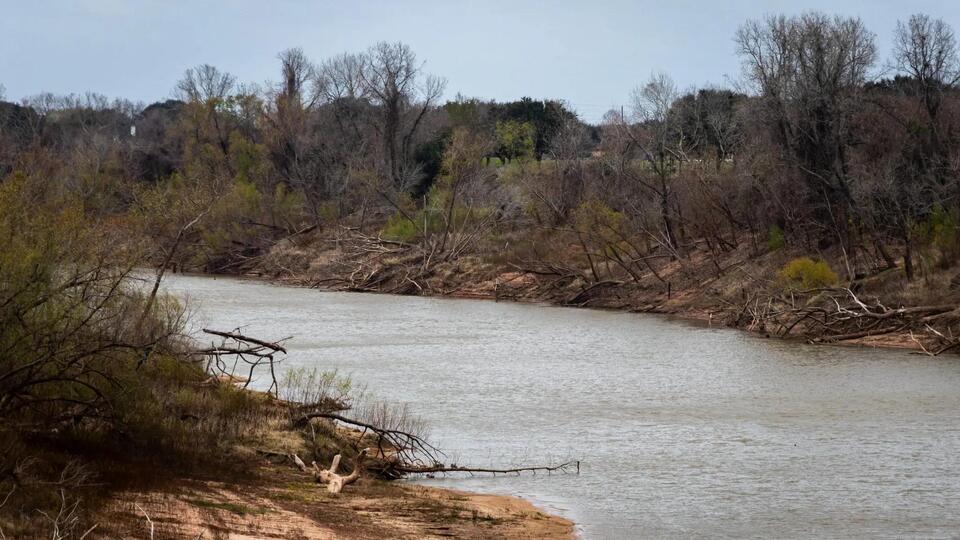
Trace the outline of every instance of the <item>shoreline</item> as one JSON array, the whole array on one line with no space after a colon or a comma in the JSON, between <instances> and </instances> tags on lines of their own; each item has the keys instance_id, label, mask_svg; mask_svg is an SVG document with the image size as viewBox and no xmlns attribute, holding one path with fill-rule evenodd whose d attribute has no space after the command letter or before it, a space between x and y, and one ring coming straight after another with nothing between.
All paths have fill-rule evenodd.
<instances>
[{"instance_id":1,"label":"shoreline","mask_svg":"<svg viewBox=\"0 0 960 540\"><path fill-rule=\"evenodd\" d=\"M397 292L370 290L349 290L337 287L313 285L306 283L300 278L271 277L261 274L250 273L242 274L211 274L199 272L183 272L179 275L213 278L220 277L253 281L281 286L332 292L464 300L504 302L560 308L585 309L623 313L656 315L681 322L698 326L722 328L745 333L762 338L824 346L877 348L921 353L922 349L909 333L894 333L833 342L817 342L801 334L786 336L779 336L753 329L723 324L718 320L714 323L710 313L703 309L683 309L679 305L670 310L655 309L637 309L624 306L584 305L574 305L555 302L543 298L510 296L500 297L490 292L456 292L436 294L426 294L410 292Z\"/></svg>"},{"instance_id":2,"label":"shoreline","mask_svg":"<svg viewBox=\"0 0 960 540\"><path fill-rule=\"evenodd\" d=\"M508 540L535 538L576 539L575 525L571 520L542 510L526 499L514 496L476 493L417 484L392 482L363 478L338 495L328 493L324 487L301 475L287 464L280 464L266 459L246 470L243 476L228 474L226 478L171 478L161 485L143 485L138 483L110 494L97 514L99 534L111 536L146 535L158 538L290 538L315 539L435 538L454 537L472 539L498 538Z\"/></svg>"}]
</instances>

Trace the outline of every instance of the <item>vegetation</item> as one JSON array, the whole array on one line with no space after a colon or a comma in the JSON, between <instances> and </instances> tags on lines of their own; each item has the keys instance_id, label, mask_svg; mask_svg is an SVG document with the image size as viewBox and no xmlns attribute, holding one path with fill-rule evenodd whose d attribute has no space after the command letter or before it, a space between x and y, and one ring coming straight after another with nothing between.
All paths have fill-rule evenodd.
<instances>
[{"instance_id":1,"label":"vegetation","mask_svg":"<svg viewBox=\"0 0 960 540\"><path fill-rule=\"evenodd\" d=\"M803 289L814 289L834 286L839 280L837 275L825 261L815 261L806 256L789 261L779 273L780 278L790 287L798 286Z\"/></svg>"},{"instance_id":2,"label":"vegetation","mask_svg":"<svg viewBox=\"0 0 960 540\"><path fill-rule=\"evenodd\" d=\"M35 95L16 103L0 101L0 436L0 532L15 535L49 525L62 539L84 533L77 493L88 493L93 472L74 459L81 452L115 454L120 446L144 461L198 466L265 437L264 430L296 423L295 433L318 461L357 456L357 441L326 425L352 421L405 458L368 465L383 477L440 470L409 414L359 399L349 381L318 373L290 372L272 388L273 399L221 380L220 347L205 349L183 335L184 311L157 289L164 272L252 273L347 289L423 294L479 294L651 311L684 311L752 330L830 342L892 334L907 335L931 355L960 346L960 233L960 57L953 31L945 22L919 14L898 25L886 58L860 19L809 13L745 22L735 37L746 93L718 87L680 91L667 74L657 73L634 90L629 108L610 111L598 125L588 125L558 100L523 99L502 103L462 97L441 104L445 81L424 71L413 50L401 43L379 43L366 50L312 62L300 48L279 53L279 84L249 85L209 64L187 69L170 100L145 106L95 95ZM224 343L243 344L252 369L283 349L221 332ZM157 266L159 277L143 285L135 268ZM894 67L888 79L877 76L882 62ZM278 405L277 395L300 406Z\"/></svg>"}]
</instances>

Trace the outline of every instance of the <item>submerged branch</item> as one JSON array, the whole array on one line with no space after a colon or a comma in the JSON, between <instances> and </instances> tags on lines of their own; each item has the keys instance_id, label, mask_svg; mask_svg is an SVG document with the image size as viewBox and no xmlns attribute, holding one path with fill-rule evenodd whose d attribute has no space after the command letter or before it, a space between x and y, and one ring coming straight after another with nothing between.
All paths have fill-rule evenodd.
<instances>
[{"instance_id":1,"label":"submerged branch","mask_svg":"<svg viewBox=\"0 0 960 540\"><path fill-rule=\"evenodd\" d=\"M573 469L577 475L580 471L580 460L567 462L554 466L536 466L505 469L485 468L463 467L456 465L445 466L441 465L427 466L409 466L399 465L394 467L394 470L401 473L410 474L449 473L455 472L474 473L507 474L514 474L519 475L524 472L531 472L535 474L538 472L545 472L549 474L555 472L570 473Z\"/></svg>"}]
</instances>

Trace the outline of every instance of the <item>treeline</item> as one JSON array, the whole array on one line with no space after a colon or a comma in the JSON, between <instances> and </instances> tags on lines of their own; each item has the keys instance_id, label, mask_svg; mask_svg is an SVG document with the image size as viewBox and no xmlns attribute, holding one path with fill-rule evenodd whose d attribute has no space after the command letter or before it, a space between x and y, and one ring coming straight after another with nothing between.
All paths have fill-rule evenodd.
<instances>
[{"instance_id":1,"label":"treeline","mask_svg":"<svg viewBox=\"0 0 960 540\"><path fill-rule=\"evenodd\" d=\"M858 19L809 13L794 17L776 16L745 23L734 37L744 71L739 87L679 90L666 74L656 74L634 91L629 108L609 112L599 125L587 125L560 101L528 98L505 104L461 97L442 103L445 81L424 71L423 64L405 44L380 43L364 51L314 61L298 48L279 53L278 84L248 85L208 64L186 70L173 99L144 107L95 95L59 97L44 94L0 106L0 175L36 177L48 192L67 192L81 200L87 212L113 224L135 216L165 257L176 244L173 264L217 273L246 269L279 239L338 226L449 251L447 257L501 250L510 236L517 250L528 239L545 235L577 252L559 254L588 267L596 281L657 273L656 262L683 260L698 249L718 257L746 242L755 253L785 246L814 255L835 257L845 280L884 268L901 268L907 280L931 265L950 265L956 256L960 107L957 91L960 63L953 31L945 22L919 14L898 25L893 50L881 55L874 35ZM515 253L515 258L542 257L537 253Z\"/></svg>"}]
</instances>

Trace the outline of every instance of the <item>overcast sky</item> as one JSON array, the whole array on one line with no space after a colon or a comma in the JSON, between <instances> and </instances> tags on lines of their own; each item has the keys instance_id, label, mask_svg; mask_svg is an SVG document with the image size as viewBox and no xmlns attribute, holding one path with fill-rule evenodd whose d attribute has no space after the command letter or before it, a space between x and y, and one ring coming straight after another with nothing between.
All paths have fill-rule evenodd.
<instances>
[{"instance_id":1,"label":"overcast sky","mask_svg":"<svg viewBox=\"0 0 960 540\"><path fill-rule=\"evenodd\" d=\"M731 38L744 20L778 12L793 14L808 8L861 17L877 37L882 59L889 56L889 43L897 21L919 11L942 18L960 31L960 1L906 0L704 1L472 1L154 0L0 0L0 83L6 87L7 100L46 91L64 93L91 91L148 102L168 98L185 68L207 62L236 75L241 81L260 82L277 79L277 52L298 45L315 61L346 51L360 51L380 40L407 42L424 62L426 71L448 78L446 98L457 94L502 100L526 97L566 99L587 121L595 121L607 110L626 102L631 89L660 69L670 74L681 87L727 84L739 78L740 67Z\"/></svg>"}]
</instances>

